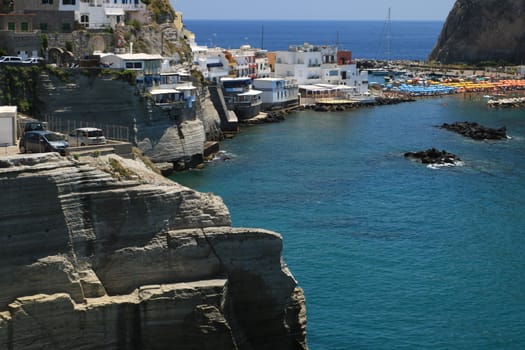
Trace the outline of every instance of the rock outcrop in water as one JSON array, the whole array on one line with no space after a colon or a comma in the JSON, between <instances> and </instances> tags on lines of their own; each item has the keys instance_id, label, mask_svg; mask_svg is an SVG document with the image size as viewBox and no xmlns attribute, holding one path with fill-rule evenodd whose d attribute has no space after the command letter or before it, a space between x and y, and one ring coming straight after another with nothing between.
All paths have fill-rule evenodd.
<instances>
[{"instance_id":1,"label":"rock outcrop in water","mask_svg":"<svg viewBox=\"0 0 525 350\"><path fill-rule=\"evenodd\" d=\"M0 349L56 349L307 349L305 334L305 306L303 293L281 259L282 240L279 234L259 229L232 228L228 210L219 197L194 191L156 175L140 163L113 156L94 158L92 163L82 163L50 153L0 158L0 320Z\"/></svg>"},{"instance_id":2,"label":"rock outcrop in water","mask_svg":"<svg viewBox=\"0 0 525 350\"><path fill-rule=\"evenodd\" d=\"M437 43L429 57L430 60L435 60L444 63L474 63L486 61L502 61L511 63L522 64L525 56L525 0L457 0L447 19Z\"/></svg>"},{"instance_id":3,"label":"rock outcrop in water","mask_svg":"<svg viewBox=\"0 0 525 350\"><path fill-rule=\"evenodd\" d=\"M506 128L504 127L497 129L489 128L474 122L470 122L467 121L463 122L456 122L452 124L445 123L440 127L457 133L467 137L471 138L475 140L498 140L507 138Z\"/></svg>"},{"instance_id":4,"label":"rock outcrop in water","mask_svg":"<svg viewBox=\"0 0 525 350\"><path fill-rule=\"evenodd\" d=\"M404 157L408 159L412 159L428 165L455 165L462 160L457 156L444 150L440 151L434 148L423 151L413 152L405 152Z\"/></svg>"}]
</instances>

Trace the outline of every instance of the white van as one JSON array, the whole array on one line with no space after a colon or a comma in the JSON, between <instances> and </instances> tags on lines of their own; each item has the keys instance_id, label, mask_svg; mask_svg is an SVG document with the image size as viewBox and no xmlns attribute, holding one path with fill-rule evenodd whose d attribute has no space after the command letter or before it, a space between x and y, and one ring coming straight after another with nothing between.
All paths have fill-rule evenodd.
<instances>
[{"instance_id":1,"label":"white van","mask_svg":"<svg viewBox=\"0 0 525 350\"><path fill-rule=\"evenodd\" d=\"M23 61L21 57L15 56L1 56L0 59L0 63L23 63Z\"/></svg>"},{"instance_id":2,"label":"white van","mask_svg":"<svg viewBox=\"0 0 525 350\"><path fill-rule=\"evenodd\" d=\"M68 135L68 141L70 146L78 146L97 145L106 143L106 139L101 129L90 127L83 128L78 128L76 129Z\"/></svg>"}]
</instances>

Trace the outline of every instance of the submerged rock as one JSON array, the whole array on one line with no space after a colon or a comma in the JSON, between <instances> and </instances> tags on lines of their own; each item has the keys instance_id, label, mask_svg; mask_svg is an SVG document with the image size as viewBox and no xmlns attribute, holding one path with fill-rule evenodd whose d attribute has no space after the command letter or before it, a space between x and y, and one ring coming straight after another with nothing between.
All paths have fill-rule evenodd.
<instances>
[{"instance_id":1,"label":"submerged rock","mask_svg":"<svg viewBox=\"0 0 525 350\"><path fill-rule=\"evenodd\" d=\"M424 164L435 165L455 165L462 160L457 156L444 150L440 151L435 148L432 148L424 151L412 152L407 152L404 154L404 158L416 160Z\"/></svg>"},{"instance_id":2,"label":"submerged rock","mask_svg":"<svg viewBox=\"0 0 525 350\"><path fill-rule=\"evenodd\" d=\"M469 137L475 140L498 140L507 138L506 127L502 127L498 129L488 128L477 123L465 121L466 122L458 122L451 124L445 123L440 127L458 133L466 137Z\"/></svg>"}]
</instances>

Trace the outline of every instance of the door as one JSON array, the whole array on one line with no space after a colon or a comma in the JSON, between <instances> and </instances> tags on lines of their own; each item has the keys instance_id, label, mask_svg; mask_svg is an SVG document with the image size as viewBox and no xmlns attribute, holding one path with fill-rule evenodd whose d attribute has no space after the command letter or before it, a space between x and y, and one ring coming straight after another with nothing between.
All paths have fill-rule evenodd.
<instances>
[{"instance_id":1,"label":"door","mask_svg":"<svg viewBox=\"0 0 525 350\"><path fill-rule=\"evenodd\" d=\"M4 144L6 143L10 145L14 144L13 134L14 136L13 129L13 119L11 118L0 118L0 144Z\"/></svg>"}]
</instances>

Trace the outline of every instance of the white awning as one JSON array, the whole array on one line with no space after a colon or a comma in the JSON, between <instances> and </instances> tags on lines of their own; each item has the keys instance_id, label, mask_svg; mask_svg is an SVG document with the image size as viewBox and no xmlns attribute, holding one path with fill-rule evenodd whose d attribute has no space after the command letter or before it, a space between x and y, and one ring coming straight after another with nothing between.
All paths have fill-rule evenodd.
<instances>
[{"instance_id":1,"label":"white awning","mask_svg":"<svg viewBox=\"0 0 525 350\"><path fill-rule=\"evenodd\" d=\"M150 94L153 95L165 94L172 93L180 93L180 91L179 90L171 89L157 89L150 91Z\"/></svg>"},{"instance_id":2,"label":"white awning","mask_svg":"<svg viewBox=\"0 0 525 350\"><path fill-rule=\"evenodd\" d=\"M122 16L125 14L123 8L114 7L116 8L105 8L105 12L106 16Z\"/></svg>"},{"instance_id":3,"label":"white awning","mask_svg":"<svg viewBox=\"0 0 525 350\"><path fill-rule=\"evenodd\" d=\"M252 90L254 89L250 90L244 93L238 94L238 96L254 96L262 94L262 91L256 90Z\"/></svg>"},{"instance_id":4,"label":"white awning","mask_svg":"<svg viewBox=\"0 0 525 350\"><path fill-rule=\"evenodd\" d=\"M195 86L189 85L177 85L177 89L185 91L186 90L195 90L196 88Z\"/></svg>"}]
</instances>

